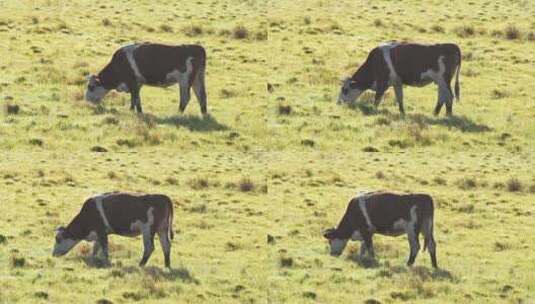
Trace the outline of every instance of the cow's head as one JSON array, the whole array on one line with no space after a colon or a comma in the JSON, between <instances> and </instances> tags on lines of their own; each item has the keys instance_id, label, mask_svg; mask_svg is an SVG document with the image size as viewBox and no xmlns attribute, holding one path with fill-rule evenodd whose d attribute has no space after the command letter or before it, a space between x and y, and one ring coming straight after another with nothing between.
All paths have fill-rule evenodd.
<instances>
[{"instance_id":1,"label":"cow's head","mask_svg":"<svg viewBox=\"0 0 535 304\"><path fill-rule=\"evenodd\" d=\"M55 243L52 255L56 257L65 255L67 253L77 244L81 241L72 235L65 227L60 227L56 229Z\"/></svg>"},{"instance_id":2,"label":"cow's head","mask_svg":"<svg viewBox=\"0 0 535 304\"><path fill-rule=\"evenodd\" d=\"M328 240L330 248L330 254L333 256L337 256L341 255L347 244L348 240L347 238L341 238L339 237L336 229L334 228L329 228L324 232L323 236Z\"/></svg>"},{"instance_id":3,"label":"cow's head","mask_svg":"<svg viewBox=\"0 0 535 304\"><path fill-rule=\"evenodd\" d=\"M364 92L364 89L360 88L357 82L351 78L347 76L342 82L342 84L338 99L338 104L343 103L351 103L355 102L360 95Z\"/></svg>"},{"instance_id":4,"label":"cow's head","mask_svg":"<svg viewBox=\"0 0 535 304\"><path fill-rule=\"evenodd\" d=\"M100 78L96 75L92 75L88 77L88 82L85 96L86 100L92 103L99 103L109 91L109 90L104 87Z\"/></svg>"}]
</instances>

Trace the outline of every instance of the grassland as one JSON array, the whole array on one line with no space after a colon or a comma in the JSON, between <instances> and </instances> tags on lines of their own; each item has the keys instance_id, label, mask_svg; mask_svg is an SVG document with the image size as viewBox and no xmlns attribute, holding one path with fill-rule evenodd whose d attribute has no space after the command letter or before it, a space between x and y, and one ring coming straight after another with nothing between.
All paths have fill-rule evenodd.
<instances>
[{"instance_id":1,"label":"grassland","mask_svg":"<svg viewBox=\"0 0 535 304\"><path fill-rule=\"evenodd\" d=\"M100 3L93 1L0 1L0 194L3 213L0 230L0 303L67 302L94 303L166 302L173 303L330 303L343 302L530 303L535 301L534 213L535 185L535 122L535 52L535 5L528 1L430 1L376 2L352 1L151 1L141 0ZM373 46L393 39L426 42L456 42L462 48L461 102L455 104L453 118L431 116L437 95L434 87L405 89L406 119L400 119L390 91L378 110L370 106L371 94L351 106L336 106L340 78L353 72ZM174 200L177 236L172 249L172 270L164 269L161 248L157 248L145 269L136 266L141 254L141 240L111 237L111 268L89 258L90 246L83 243L62 259L51 258L54 228L69 221L89 194L118 190L167 193ZM178 89L143 88L144 116L130 113L128 95L112 93L98 108L83 102L84 76L99 70L119 46L135 41L204 44L208 53L207 85L210 117L203 119L194 98L183 116L178 113ZM420 254L413 269L404 266L408 248L405 238L376 237L377 261L358 259L358 244L352 244L340 258L330 257L320 232L337 223L350 197L364 188L430 193L436 200L436 233L440 270L434 271L425 252ZM274 90L266 92L266 81Z\"/></svg>"}]
</instances>

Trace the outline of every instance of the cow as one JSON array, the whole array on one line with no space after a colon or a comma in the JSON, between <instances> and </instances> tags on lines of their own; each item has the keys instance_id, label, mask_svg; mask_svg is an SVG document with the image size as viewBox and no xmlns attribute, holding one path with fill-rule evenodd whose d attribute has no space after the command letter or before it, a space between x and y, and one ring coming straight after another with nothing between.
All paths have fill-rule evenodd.
<instances>
[{"instance_id":1,"label":"cow","mask_svg":"<svg viewBox=\"0 0 535 304\"><path fill-rule=\"evenodd\" d=\"M375 47L369 54L366 60L351 77L344 78L337 103L354 103L362 93L369 89L375 92L374 106L378 107L385 92L389 87L393 86L400 113L403 117L405 113L403 102L403 85L422 87L434 82L438 87L438 99L434 112L435 116L439 114L442 107L445 103L448 117L452 115L452 104L454 97L450 83L455 73L455 97L458 101L460 97L459 75L461 66L461 52L459 46L450 43L426 45L421 44L392 42Z\"/></svg>"},{"instance_id":2,"label":"cow","mask_svg":"<svg viewBox=\"0 0 535 304\"><path fill-rule=\"evenodd\" d=\"M93 253L95 258L101 250L105 264L109 265L108 252L108 235L114 234L123 236L134 237L142 234L144 247L144 254L138 266L145 266L154 249L154 237L157 232L163 250L166 267L170 268L170 257L171 241L174 236L172 227L173 217L173 207L171 199L167 196L162 194L139 194L120 192L111 192L94 196L87 199L79 212L66 227L60 227L56 229L55 243L52 255L56 257L65 255L77 244L83 240L94 242Z\"/></svg>"},{"instance_id":3,"label":"cow","mask_svg":"<svg viewBox=\"0 0 535 304\"><path fill-rule=\"evenodd\" d=\"M374 257L374 252L372 238L375 233L390 236L398 236L407 233L410 247L410 254L407 262L407 266L412 266L420 248L419 237L420 231L424 236L424 249L428 249L433 267L437 268L436 245L433 235L433 227L434 207L432 198L426 194L397 194L389 192L365 192L359 194L349 202L346 211L337 227L328 229L324 232L324 236L329 242L331 255L336 256L341 255L349 239L361 241L360 256L363 257L367 251L371 257Z\"/></svg>"},{"instance_id":4,"label":"cow","mask_svg":"<svg viewBox=\"0 0 535 304\"><path fill-rule=\"evenodd\" d=\"M119 48L114 54L110 62L96 75L89 75L85 96L86 100L94 104L99 103L109 91L114 90L121 92L129 92L131 96L130 110L142 113L140 90L143 85L162 87L167 87L178 83L180 88L180 102L179 111L183 113L190 99L190 88L193 87L203 115L207 115L207 99L205 85L206 51L201 45L178 45L174 46L154 43L136 43Z\"/></svg>"}]
</instances>

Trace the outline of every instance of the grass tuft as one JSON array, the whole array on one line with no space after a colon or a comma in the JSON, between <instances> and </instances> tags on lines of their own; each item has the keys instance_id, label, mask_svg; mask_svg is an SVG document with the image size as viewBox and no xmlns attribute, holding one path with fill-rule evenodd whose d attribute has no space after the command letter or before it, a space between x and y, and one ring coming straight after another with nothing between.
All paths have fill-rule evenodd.
<instances>
[{"instance_id":1,"label":"grass tuft","mask_svg":"<svg viewBox=\"0 0 535 304\"><path fill-rule=\"evenodd\" d=\"M237 25L239 26L234 27L232 31L232 37L235 39L247 39L249 36L249 31L246 27L242 25Z\"/></svg>"},{"instance_id":2,"label":"grass tuft","mask_svg":"<svg viewBox=\"0 0 535 304\"><path fill-rule=\"evenodd\" d=\"M510 25L506 27L504 31L505 35L505 38L509 40L515 40L520 38L521 34L520 30L515 26L514 25Z\"/></svg>"},{"instance_id":3,"label":"grass tuft","mask_svg":"<svg viewBox=\"0 0 535 304\"><path fill-rule=\"evenodd\" d=\"M26 259L23 257L11 256L11 266L14 268L21 268L25 266L26 264Z\"/></svg>"},{"instance_id":4,"label":"grass tuft","mask_svg":"<svg viewBox=\"0 0 535 304\"><path fill-rule=\"evenodd\" d=\"M513 177L509 179L506 184L507 186L507 190L510 192L520 192L522 191L524 186L523 185L521 181L515 177Z\"/></svg>"},{"instance_id":5,"label":"grass tuft","mask_svg":"<svg viewBox=\"0 0 535 304\"><path fill-rule=\"evenodd\" d=\"M292 112L292 107L291 105L287 105L285 104L279 103L278 108L278 114L281 115L290 115Z\"/></svg>"},{"instance_id":6,"label":"grass tuft","mask_svg":"<svg viewBox=\"0 0 535 304\"><path fill-rule=\"evenodd\" d=\"M4 107L4 111L6 115L15 115L19 113L20 111L20 106L16 104L9 103L5 103Z\"/></svg>"},{"instance_id":7,"label":"grass tuft","mask_svg":"<svg viewBox=\"0 0 535 304\"><path fill-rule=\"evenodd\" d=\"M459 37L464 38L473 37L476 33L476 32L475 28L471 25L466 25L457 27L454 29L454 33Z\"/></svg>"},{"instance_id":8,"label":"grass tuft","mask_svg":"<svg viewBox=\"0 0 535 304\"><path fill-rule=\"evenodd\" d=\"M242 177L238 183L240 191L243 192L250 192L254 190L255 188L255 183L248 177Z\"/></svg>"}]
</instances>

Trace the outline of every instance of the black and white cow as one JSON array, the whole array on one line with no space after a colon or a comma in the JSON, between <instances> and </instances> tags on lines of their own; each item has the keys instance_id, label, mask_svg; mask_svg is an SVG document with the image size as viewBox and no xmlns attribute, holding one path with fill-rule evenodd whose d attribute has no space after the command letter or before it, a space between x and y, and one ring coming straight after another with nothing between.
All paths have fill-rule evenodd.
<instances>
[{"instance_id":1,"label":"black and white cow","mask_svg":"<svg viewBox=\"0 0 535 304\"><path fill-rule=\"evenodd\" d=\"M205 85L206 51L201 45L179 45L175 46L151 43L144 43L124 46L115 52L110 62L96 75L89 76L85 99L96 104L111 90L127 92L131 93L131 104L130 109L142 113L140 90L143 85L162 87L167 87L178 83L180 88L180 112L184 111L190 99L190 90L192 86L200 105L202 115L207 114L207 99Z\"/></svg>"},{"instance_id":2,"label":"black and white cow","mask_svg":"<svg viewBox=\"0 0 535 304\"><path fill-rule=\"evenodd\" d=\"M424 251L427 247L429 251L433 267L437 268L436 251L436 246L433 235L433 227L434 207L432 198L426 194L398 194L386 192L369 192L359 194L349 202L348 206L337 228L330 228L325 231L324 236L329 242L331 255L337 256L342 253L349 239L361 241L360 256L364 255L366 250L373 258L374 254L372 238L375 233L390 236L397 236L407 233L410 246L410 254L407 265L412 265L420 248L419 237L420 231L424 236Z\"/></svg>"},{"instance_id":3,"label":"black and white cow","mask_svg":"<svg viewBox=\"0 0 535 304\"><path fill-rule=\"evenodd\" d=\"M107 264L109 264L108 257L108 235L112 234L133 237L143 234L144 253L139 265L144 266L147 262L154 249L154 237L157 232L164 254L166 268L170 266L170 253L171 245L170 241L174 236L172 228L173 216L173 207L170 198L161 194L134 194L118 192L112 192L91 197L85 201L80 211L66 227L59 227L56 231L55 243L52 256L61 256L66 254L77 244L83 240L94 242L93 251L93 256L97 256L100 249Z\"/></svg>"},{"instance_id":4,"label":"black and white cow","mask_svg":"<svg viewBox=\"0 0 535 304\"><path fill-rule=\"evenodd\" d=\"M443 105L446 105L447 115L452 115L452 104L454 97L450 83L455 73L455 96L458 101L460 96L459 77L461 62L461 52L459 46L450 43L429 45L393 42L374 48L369 54L366 60L352 76L344 80L339 94L338 103L353 103L365 91L369 89L375 91L375 106L379 105L385 92L389 87L393 86L401 115L404 115L403 96L403 85L420 87L425 86L433 82L438 86L438 100L433 114L438 115Z\"/></svg>"}]
</instances>

